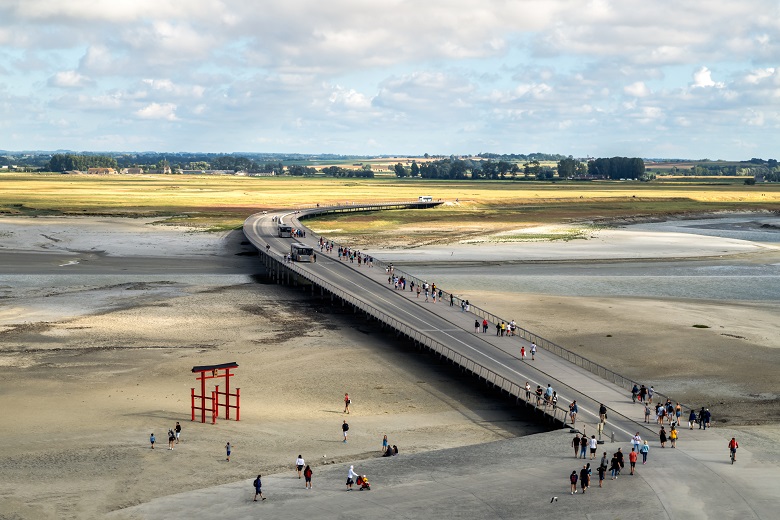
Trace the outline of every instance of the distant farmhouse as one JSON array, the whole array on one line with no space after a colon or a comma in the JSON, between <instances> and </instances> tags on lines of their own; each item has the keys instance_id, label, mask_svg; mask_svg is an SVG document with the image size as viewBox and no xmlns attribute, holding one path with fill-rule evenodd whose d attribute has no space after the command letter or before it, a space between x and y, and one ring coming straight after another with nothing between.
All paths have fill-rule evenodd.
<instances>
[{"instance_id":1,"label":"distant farmhouse","mask_svg":"<svg viewBox=\"0 0 780 520\"><path fill-rule=\"evenodd\" d=\"M147 170L147 173L152 174L171 174L172 172L171 167L166 165L161 169L151 169Z\"/></svg>"},{"instance_id":2,"label":"distant farmhouse","mask_svg":"<svg viewBox=\"0 0 780 520\"><path fill-rule=\"evenodd\" d=\"M107 168L97 167L95 168L89 168L86 173L89 175L104 175L115 174L118 172L113 168Z\"/></svg>"},{"instance_id":3,"label":"distant farmhouse","mask_svg":"<svg viewBox=\"0 0 780 520\"><path fill-rule=\"evenodd\" d=\"M132 167L130 168L125 168L121 170L121 173L126 174L143 174L144 172L143 168Z\"/></svg>"}]
</instances>

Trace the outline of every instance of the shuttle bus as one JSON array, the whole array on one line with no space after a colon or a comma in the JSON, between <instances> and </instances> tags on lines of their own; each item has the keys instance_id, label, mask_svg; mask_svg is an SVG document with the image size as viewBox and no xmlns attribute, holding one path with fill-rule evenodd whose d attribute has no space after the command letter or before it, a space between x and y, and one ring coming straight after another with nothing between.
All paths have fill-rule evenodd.
<instances>
[{"instance_id":1,"label":"shuttle bus","mask_svg":"<svg viewBox=\"0 0 780 520\"><path fill-rule=\"evenodd\" d=\"M431 196L419 196L418 198L418 202L432 202L432 200L433 200Z\"/></svg>"},{"instance_id":2,"label":"shuttle bus","mask_svg":"<svg viewBox=\"0 0 780 520\"><path fill-rule=\"evenodd\" d=\"M292 237L292 226L280 223L278 226L278 236L281 238L288 238Z\"/></svg>"},{"instance_id":3,"label":"shuttle bus","mask_svg":"<svg viewBox=\"0 0 780 520\"><path fill-rule=\"evenodd\" d=\"M313 259L313 248L300 243L291 243L291 260L297 262L311 262Z\"/></svg>"}]
</instances>

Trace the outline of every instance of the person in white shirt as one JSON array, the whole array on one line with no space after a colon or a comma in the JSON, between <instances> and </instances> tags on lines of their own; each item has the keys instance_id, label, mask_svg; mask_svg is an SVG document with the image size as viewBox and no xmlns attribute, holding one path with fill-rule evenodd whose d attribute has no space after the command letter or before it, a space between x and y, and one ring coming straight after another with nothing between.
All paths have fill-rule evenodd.
<instances>
[{"instance_id":1,"label":"person in white shirt","mask_svg":"<svg viewBox=\"0 0 780 520\"><path fill-rule=\"evenodd\" d=\"M590 455L590 459L592 460L596 458L596 453L598 444L595 435L593 435L589 441Z\"/></svg>"},{"instance_id":2,"label":"person in white shirt","mask_svg":"<svg viewBox=\"0 0 780 520\"><path fill-rule=\"evenodd\" d=\"M298 478L300 479L302 475L302 472L305 466L305 462L301 455L298 455L297 459L296 460L296 466L298 474Z\"/></svg>"},{"instance_id":3,"label":"person in white shirt","mask_svg":"<svg viewBox=\"0 0 780 520\"><path fill-rule=\"evenodd\" d=\"M347 490L350 491L352 490L352 487L355 481L358 476L358 474L354 472L354 466L350 466L348 473L347 481L346 482Z\"/></svg>"},{"instance_id":4,"label":"person in white shirt","mask_svg":"<svg viewBox=\"0 0 780 520\"><path fill-rule=\"evenodd\" d=\"M632 437L632 445L635 449L637 453L639 453L641 445L642 445L642 440L640 435L638 431L635 436Z\"/></svg>"}]
</instances>

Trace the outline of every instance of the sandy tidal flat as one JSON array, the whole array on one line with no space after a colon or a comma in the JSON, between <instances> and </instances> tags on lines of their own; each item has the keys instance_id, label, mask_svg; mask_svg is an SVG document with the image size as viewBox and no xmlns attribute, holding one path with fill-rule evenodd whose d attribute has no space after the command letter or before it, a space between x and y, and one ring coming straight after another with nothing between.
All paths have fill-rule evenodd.
<instances>
[{"instance_id":1,"label":"sandy tidal flat","mask_svg":"<svg viewBox=\"0 0 780 520\"><path fill-rule=\"evenodd\" d=\"M329 302L317 302L287 288L256 283L257 261L239 233L207 234L150 225L147 220L40 218L0 220L0 389L8 419L0 423L0 461L4 483L0 495L0 518L100 518L107 512L175 493L238 481L260 473L291 471L298 453L313 465L378 456L383 433L405 453L472 444L525 434L539 429L476 388L460 383L450 371L398 346L376 331L331 308ZM233 384L241 388L241 421L220 421L215 425L190 422L190 388L195 385L192 366L234 361L240 364ZM165 432L178 421L183 425L182 442L169 452ZM340 425L345 418L351 424L349 444L342 444ZM353 414L342 414L345 390L353 397ZM224 446L229 440L234 448L230 464L225 461ZM149 449L149 433L157 436L157 449Z\"/></svg>"}]
</instances>

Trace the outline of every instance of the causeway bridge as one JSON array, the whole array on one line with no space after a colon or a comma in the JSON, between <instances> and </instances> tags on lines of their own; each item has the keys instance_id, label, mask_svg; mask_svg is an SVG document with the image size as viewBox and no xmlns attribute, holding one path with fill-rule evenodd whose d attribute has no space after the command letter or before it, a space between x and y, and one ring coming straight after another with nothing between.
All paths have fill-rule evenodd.
<instances>
[{"instance_id":1,"label":"causeway bridge","mask_svg":"<svg viewBox=\"0 0 780 520\"><path fill-rule=\"evenodd\" d=\"M434 303L409 290L397 290L388 280L389 265L374 259L373 266L338 259L336 242L332 253L320 252L318 235L306 228L302 221L313 216L330 213L427 208L438 206L442 202L401 202L306 207L295 210L251 215L244 223L244 235L258 250L260 260L277 283L287 284L347 307L365 318L451 363L465 373L514 398L518 405L528 407L542 419L562 427L570 427L569 404L575 400L579 410L574 428L588 436L595 435L604 443L620 442L624 447L637 431L658 450L658 427L652 416L649 424L644 423L644 406L632 403L630 389L635 382L556 344L519 327L515 336L496 336L495 325L506 320L474 306L464 309L459 298L442 288L443 297ZM686 435L686 444L695 447L676 450L678 456L690 459L689 464L678 465L673 475L658 474L651 484L659 497L677 497L664 506L668 518L689 518L691 514L689 497L701 508L701 497L707 497L706 514L693 517L715 517L727 506L728 518L773 518L780 499L777 466L759 468L763 483L775 487L769 499L757 502L750 497L762 496L765 486L750 479L729 479L726 442L710 429L697 445L693 435ZM314 248L318 261L311 263L288 262L286 258L291 242L301 242ZM534 394L537 386L545 389L549 383L558 394L558 407L541 405ZM277 231L279 221L305 231L305 237L279 238ZM520 358L521 346L529 352L532 341L539 347L535 361ZM488 333L475 332L474 321L489 321ZM424 280L394 268L394 273L418 284ZM600 428L599 406L607 406L607 420ZM656 392L654 402L667 400L665 395ZM598 451L615 451L617 447L600 447ZM532 387L531 396L525 391L526 382ZM687 424L687 408L683 413L683 424Z\"/></svg>"}]
</instances>

